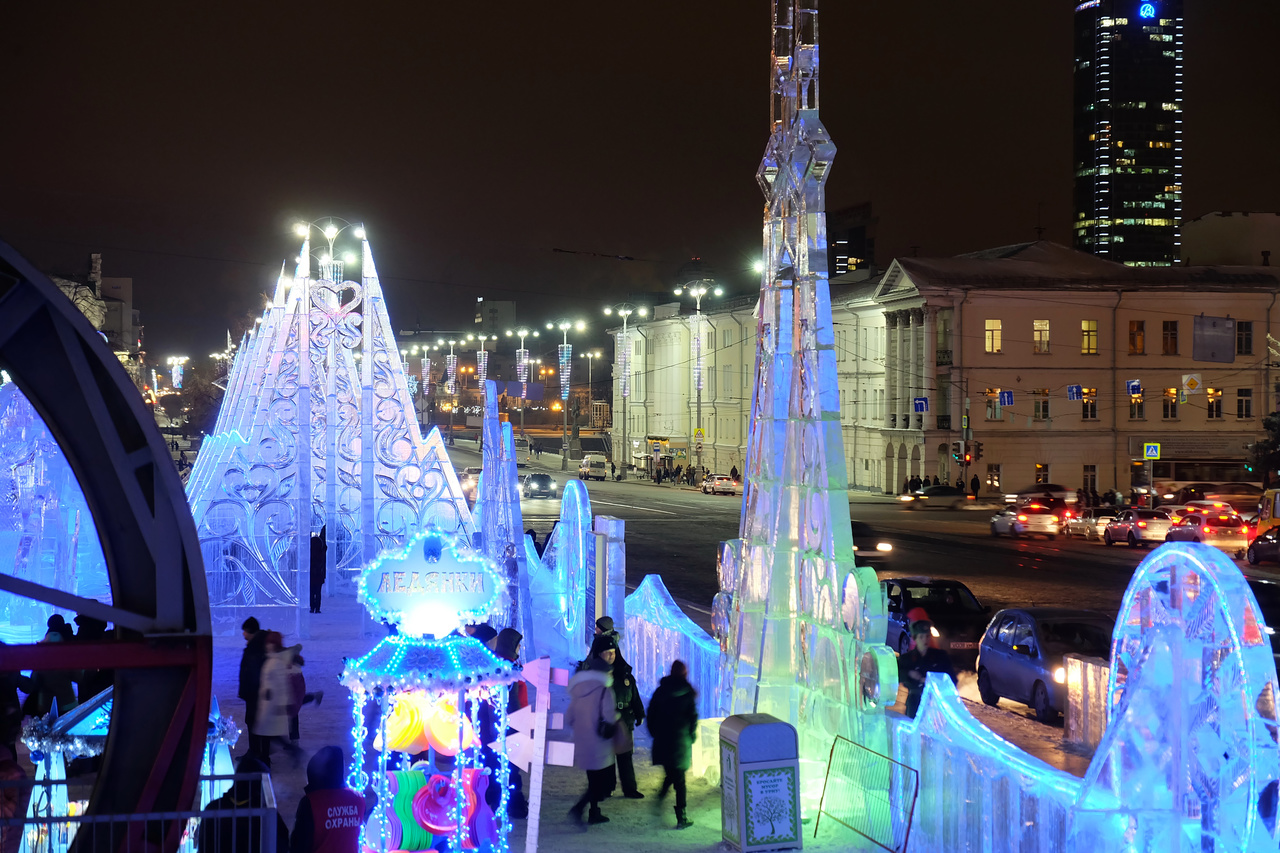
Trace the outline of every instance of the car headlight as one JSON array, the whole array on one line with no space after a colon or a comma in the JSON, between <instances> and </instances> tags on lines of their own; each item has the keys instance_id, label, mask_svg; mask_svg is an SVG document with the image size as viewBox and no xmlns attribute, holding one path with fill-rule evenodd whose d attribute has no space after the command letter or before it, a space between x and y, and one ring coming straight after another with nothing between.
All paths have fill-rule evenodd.
<instances>
[{"instance_id":1,"label":"car headlight","mask_svg":"<svg viewBox=\"0 0 1280 853\"><path fill-rule=\"evenodd\" d=\"M903 502L909 502L915 500L914 496L907 494L899 496L899 500Z\"/></svg>"},{"instance_id":2,"label":"car headlight","mask_svg":"<svg viewBox=\"0 0 1280 853\"><path fill-rule=\"evenodd\" d=\"M1065 683L1066 677L1065 667L1058 666L1054 671L1053 674L1054 681L1058 683Z\"/></svg>"},{"instance_id":3,"label":"car headlight","mask_svg":"<svg viewBox=\"0 0 1280 853\"><path fill-rule=\"evenodd\" d=\"M891 543L883 542L879 542L876 546L876 550L880 552L889 552L893 550L893 547Z\"/></svg>"},{"instance_id":4,"label":"car headlight","mask_svg":"<svg viewBox=\"0 0 1280 853\"><path fill-rule=\"evenodd\" d=\"M939 630L935 626L931 626L930 629L931 635L935 638L940 638L941 636Z\"/></svg>"}]
</instances>

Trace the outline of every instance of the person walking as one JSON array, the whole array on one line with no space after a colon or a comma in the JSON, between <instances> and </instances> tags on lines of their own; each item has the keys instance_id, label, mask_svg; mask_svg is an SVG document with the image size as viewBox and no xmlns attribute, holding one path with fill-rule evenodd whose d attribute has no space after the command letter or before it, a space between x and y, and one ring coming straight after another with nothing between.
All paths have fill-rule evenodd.
<instances>
[{"instance_id":1,"label":"person walking","mask_svg":"<svg viewBox=\"0 0 1280 853\"><path fill-rule=\"evenodd\" d=\"M970 489L975 499L977 498L980 488L980 481L977 475L974 474L970 482Z\"/></svg>"},{"instance_id":2,"label":"person walking","mask_svg":"<svg viewBox=\"0 0 1280 853\"><path fill-rule=\"evenodd\" d=\"M611 478L616 480L617 476L617 470L616 463L610 462Z\"/></svg>"},{"instance_id":3,"label":"person walking","mask_svg":"<svg viewBox=\"0 0 1280 853\"><path fill-rule=\"evenodd\" d=\"M692 746L696 742L698 718L695 692L687 679L687 668L683 661L675 660L672 664L669 675L662 678L649 703L648 716L648 729L652 737L652 763L664 769L664 780L655 804L655 810L659 810L669 790L674 788L675 798L676 829L685 829L693 825L687 816L687 794L685 773L691 765Z\"/></svg>"},{"instance_id":4,"label":"person walking","mask_svg":"<svg viewBox=\"0 0 1280 853\"><path fill-rule=\"evenodd\" d=\"M330 745L318 750L307 764L307 784L296 811L294 828L290 841L290 853L358 853L365 819L365 800L359 793L346 787L343 781L344 753L340 747Z\"/></svg>"},{"instance_id":5,"label":"person walking","mask_svg":"<svg viewBox=\"0 0 1280 853\"><path fill-rule=\"evenodd\" d=\"M322 703L324 691L307 692L303 668L305 661L301 654L303 644L297 644L288 650L292 655L288 667L289 691L289 740L296 745L300 739L299 712L305 705L314 702L317 707Z\"/></svg>"},{"instance_id":6,"label":"person walking","mask_svg":"<svg viewBox=\"0 0 1280 853\"><path fill-rule=\"evenodd\" d=\"M570 704L565 716L565 724L572 729L574 746L574 766L587 771L587 790L569 811L569 817L578 824L582 824L584 807L590 806L587 822L591 824L607 823L609 819L600 812L599 803L609 796L614 770L615 757L613 742L619 720L612 684L612 669L616 654L616 644L607 635L599 635L594 639L585 667L573 675L568 684Z\"/></svg>"},{"instance_id":7,"label":"person walking","mask_svg":"<svg viewBox=\"0 0 1280 853\"><path fill-rule=\"evenodd\" d=\"M309 573L310 601L310 613L317 614L321 612L321 591L326 580L327 570L327 525L323 525L318 534L313 534L310 540Z\"/></svg>"},{"instance_id":8,"label":"person walking","mask_svg":"<svg viewBox=\"0 0 1280 853\"><path fill-rule=\"evenodd\" d=\"M245 702L245 723L249 736L249 747L248 754L258 755L262 752L255 730L261 678L261 673L266 656L265 644L268 632L261 630L258 620L250 615L242 624L242 635L247 643L242 654L239 671L238 697Z\"/></svg>"},{"instance_id":9,"label":"person walking","mask_svg":"<svg viewBox=\"0 0 1280 853\"><path fill-rule=\"evenodd\" d=\"M266 657L261 672L257 713L253 733L257 735L260 751L257 757L270 769L271 763L270 751L273 743L279 743L291 758L296 768L300 764L302 753L300 747L288 740L290 692L289 667L298 647L283 649L281 633L274 631L268 631L265 640Z\"/></svg>"},{"instance_id":10,"label":"person walking","mask_svg":"<svg viewBox=\"0 0 1280 853\"><path fill-rule=\"evenodd\" d=\"M912 718L916 716L928 673L933 672L945 673L956 683L957 679L949 654L943 649L931 647L930 643L932 623L923 619L911 624L911 631L913 646L907 653L899 656L898 662L900 683L904 685L908 691L905 708L906 715Z\"/></svg>"},{"instance_id":11,"label":"person walking","mask_svg":"<svg viewBox=\"0 0 1280 853\"><path fill-rule=\"evenodd\" d=\"M730 470L730 476L735 482L739 480L739 471L735 464Z\"/></svg>"},{"instance_id":12,"label":"person walking","mask_svg":"<svg viewBox=\"0 0 1280 853\"><path fill-rule=\"evenodd\" d=\"M17 687L27 696L21 707L22 712L25 716L42 717L49 713L56 703L58 714L62 715L76 707L77 699L70 672L66 670L52 670L48 671L32 671L30 676L18 676ZM56 628L50 628L41 643L64 643L64 634Z\"/></svg>"}]
</instances>

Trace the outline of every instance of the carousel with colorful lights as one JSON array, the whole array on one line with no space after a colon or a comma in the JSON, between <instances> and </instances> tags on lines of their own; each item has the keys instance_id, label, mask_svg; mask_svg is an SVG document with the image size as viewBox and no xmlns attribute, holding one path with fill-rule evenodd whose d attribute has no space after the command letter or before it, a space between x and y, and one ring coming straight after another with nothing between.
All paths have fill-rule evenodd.
<instances>
[{"instance_id":1,"label":"carousel with colorful lights","mask_svg":"<svg viewBox=\"0 0 1280 853\"><path fill-rule=\"evenodd\" d=\"M483 622L504 607L505 585L500 573L461 537L428 526L403 549L376 560L362 573L358 596L372 615L387 624L390 634L365 656L348 661L342 681L353 692L354 752L349 784L357 790L370 790L377 800L364 829L364 853L399 851L506 851L510 824L507 814L509 771L505 741L508 688L521 678L519 666L498 657L484 643L464 633L465 625Z\"/></svg>"}]
</instances>

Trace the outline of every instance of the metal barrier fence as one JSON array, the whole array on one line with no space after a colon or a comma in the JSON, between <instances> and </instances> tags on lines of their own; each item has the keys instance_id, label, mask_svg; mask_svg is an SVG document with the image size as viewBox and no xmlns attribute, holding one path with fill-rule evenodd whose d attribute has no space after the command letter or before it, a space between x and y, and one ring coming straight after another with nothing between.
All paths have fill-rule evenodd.
<instances>
[{"instance_id":1,"label":"metal barrier fence","mask_svg":"<svg viewBox=\"0 0 1280 853\"><path fill-rule=\"evenodd\" d=\"M190 853L276 853L278 819L276 802L269 774L236 774L200 777L200 786L232 784L230 796L214 802L204 810L117 815L51 814L40 804L56 802L52 789L66 783L58 780L17 780L0 782L0 802L16 793L18 803L32 803L25 817L0 818L0 851L6 853L158 853L165 851ZM73 800L69 812L79 811Z\"/></svg>"},{"instance_id":2,"label":"metal barrier fence","mask_svg":"<svg viewBox=\"0 0 1280 853\"><path fill-rule=\"evenodd\" d=\"M882 848L897 853L906 850L918 792L919 778L916 770L898 761L842 737L837 737L832 745L822 796L814 823L815 839L823 813Z\"/></svg>"},{"instance_id":3,"label":"metal barrier fence","mask_svg":"<svg viewBox=\"0 0 1280 853\"><path fill-rule=\"evenodd\" d=\"M1068 699L1065 717L1065 739L1071 743L1095 747L1100 743L1107 727L1109 713L1107 691L1110 668L1109 661L1101 658L1069 654L1064 656Z\"/></svg>"}]
</instances>

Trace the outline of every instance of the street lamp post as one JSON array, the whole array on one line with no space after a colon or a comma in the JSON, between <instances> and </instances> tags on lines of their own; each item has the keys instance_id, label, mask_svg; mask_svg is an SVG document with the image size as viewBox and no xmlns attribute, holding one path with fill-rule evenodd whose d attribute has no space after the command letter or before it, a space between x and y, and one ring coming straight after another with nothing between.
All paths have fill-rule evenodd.
<instances>
[{"instance_id":1,"label":"street lamp post","mask_svg":"<svg viewBox=\"0 0 1280 853\"><path fill-rule=\"evenodd\" d=\"M574 329L581 332L586 328L585 321L575 321L565 318L561 318L546 325L548 329L559 329L563 336L563 342L558 348L561 389L563 423L562 428L562 444L561 451L562 461L561 470L566 472L569 450L567 416L567 410L570 387L572 348L567 339L568 331Z\"/></svg>"},{"instance_id":2,"label":"street lamp post","mask_svg":"<svg viewBox=\"0 0 1280 853\"><path fill-rule=\"evenodd\" d=\"M718 297L724 292L719 286L715 286L713 281L704 279L676 287L674 291L676 295L689 295L695 299L695 328L692 342L694 369L694 382L696 389L696 428L695 435L696 471L699 476L702 472L702 446L703 438L701 405L702 401L703 372L701 299L709 292Z\"/></svg>"},{"instance_id":3,"label":"street lamp post","mask_svg":"<svg viewBox=\"0 0 1280 853\"><path fill-rule=\"evenodd\" d=\"M457 392L458 388L457 377L457 359L454 353L454 347L457 342L456 340L448 340L450 351L446 359L446 390L452 399L450 414L449 445L455 445L454 426L454 419L457 406Z\"/></svg>"},{"instance_id":4,"label":"street lamp post","mask_svg":"<svg viewBox=\"0 0 1280 853\"><path fill-rule=\"evenodd\" d=\"M517 377L521 384L521 403L520 407L521 417L521 436L526 440L526 462L531 450L525 430L525 410L527 406L527 397L529 373L529 354L525 346L525 339L530 336L538 337L540 332L522 326L515 330L507 330L505 335L518 337L520 341L519 348L516 353L516 359Z\"/></svg>"},{"instance_id":5,"label":"street lamp post","mask_svg":"<svg viewBox=\"0 0 1280 853\"><path fill-rule=\"evenodd\" d=\"M622 449L624 454L623 479L626 479L631 462L631 450L629 440L628 399L629 397L631 373L630 369L631 349L628 327L628 319L633 314L642 317L646 316L647 308L624 302L604 309L606 315L615 315L622 317L623 325L615 344L615 376L620 385L623 407L623 434Z\"/></svg>"}]
</instances>

